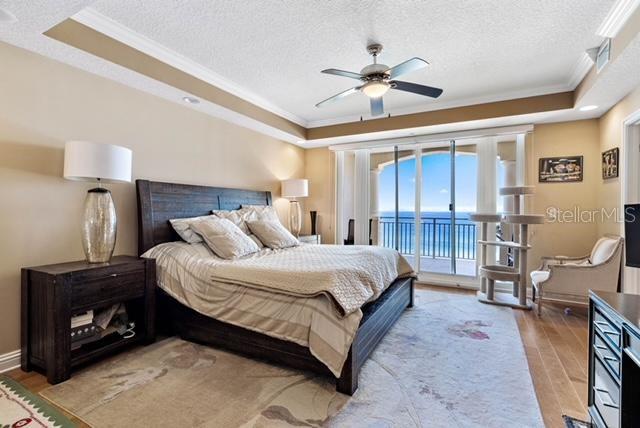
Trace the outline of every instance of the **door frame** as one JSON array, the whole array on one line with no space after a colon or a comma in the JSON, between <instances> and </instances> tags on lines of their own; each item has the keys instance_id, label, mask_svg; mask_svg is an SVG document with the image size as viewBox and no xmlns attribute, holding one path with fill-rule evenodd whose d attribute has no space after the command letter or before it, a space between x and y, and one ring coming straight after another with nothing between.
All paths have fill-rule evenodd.
<instances>
[{"instance_id":1,"label":"door frame","mask_svg":"<svg viewBox=\"0 0 640 428\"><path fill-rule=\"evenodd\" d=\"M627 203L640 203L640 184L637 182L640 177L640 110L638 110L626 117L622 124L622 143L620 149L620 159L624 159L624 165L618 165L624 168L620 176L620 212L622 220L620 223L620 235L625 237L624 218L624 205ZM622 286L621 291L625 292L640 293L640 269L627 267L623 264Z\"/></svg>"}]
</instances>

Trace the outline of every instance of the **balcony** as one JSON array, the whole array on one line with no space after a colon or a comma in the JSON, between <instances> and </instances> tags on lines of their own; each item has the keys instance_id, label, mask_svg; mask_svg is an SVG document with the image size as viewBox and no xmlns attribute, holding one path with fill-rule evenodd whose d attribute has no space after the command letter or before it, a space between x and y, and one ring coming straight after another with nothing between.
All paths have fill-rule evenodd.
<instances>
[{"instance_id":1,"label":"balcony","mask_svg":"<svg viewBox=\"0 0 640 428\"><path fill-rule=\"evenodd\" d=\"M449 218L423 216L420 222L420 246L419 251L421 271L443 273L450 273L451 259L451 249L452 226ZM476 260L476 224L464 218L456 218L454 230L456 241L456 273L462 275L475 276ZM415 223L413 217L399 217L398 228L398 249L415 267L414 259L416 255L415 236ZM379 237L380 245L391 248L395 248L395 217L379 217Z\"/></svg>"}]
</instances>

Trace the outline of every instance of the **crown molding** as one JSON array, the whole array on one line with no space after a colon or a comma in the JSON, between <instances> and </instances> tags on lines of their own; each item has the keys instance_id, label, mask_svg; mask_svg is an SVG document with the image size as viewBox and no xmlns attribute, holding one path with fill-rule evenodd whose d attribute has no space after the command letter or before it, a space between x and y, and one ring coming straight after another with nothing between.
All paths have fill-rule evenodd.
<instances>
[{"instance_id":1,"label":"crown molding","mask_svg":"<svg viewBox=\"0 0 640 428\"><path fill-rule=\"evenodd\" d=\"M600 36L610 38L615 37L622 28L628 19L640 4L640 0L618 0L611 9L598 29L596 33Z\"/></svg>"},{"instance_id":2,"label":"crown molding","mask_svg":"<svg viewBox=\"0 0 640 428\"><path fill-rule=\"evenodd\" d=\"M574 90L587 74L593 65L593 62L585 51L576 64L572 72L567 86L570 90Z\"/></svg>"},{"instance_id":3,"label":"crown molding","mask_svg":"<svg viewBox=\"0 0 640 428\"><path fill-rule=\"evenodd\" d=\"M87 7L70 18L75 21L157 59L167 64L232 94L263 109L289 120L306 128L308 124L306 120L277 106L272 103L190 59L138 33L91 8Z\"/></svg>"}]
</instances>

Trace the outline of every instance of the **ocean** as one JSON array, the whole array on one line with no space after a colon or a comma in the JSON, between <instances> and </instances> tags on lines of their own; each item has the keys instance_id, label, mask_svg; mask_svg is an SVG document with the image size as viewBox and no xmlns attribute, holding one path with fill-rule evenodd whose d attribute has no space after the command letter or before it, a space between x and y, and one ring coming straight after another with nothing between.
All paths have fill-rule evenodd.
<instances>
[{"instance_id":1,"label":"ocean","mask_svg":"<svg viewBox=\"0 0 640 428\"><path fill-rule=\"evenodd\" d=\"M446 211L440 212L421 212L421 236L420 253L423 256L451 258L451 240L452 236L450 212ZM476 259L476 225L469 220L469 213L459 212L456 216L455 226L456 248L456 257L466 259ZM399 234L397 249L404 254L415 254L415 229L414 212L408 211L400 211L399 216L398 228ZM380 244L386 247L395 248L396 229L394 212L382 211L380 215Z\"/></svg>"}]
</instances>

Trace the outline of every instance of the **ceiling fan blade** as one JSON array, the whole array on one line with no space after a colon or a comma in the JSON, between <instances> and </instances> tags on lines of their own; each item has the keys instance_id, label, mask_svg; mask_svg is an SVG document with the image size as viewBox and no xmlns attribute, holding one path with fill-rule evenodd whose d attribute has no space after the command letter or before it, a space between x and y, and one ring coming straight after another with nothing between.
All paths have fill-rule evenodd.
<instances>
[{"instance_id":1,"label":"ceiling fan blade","mask_svg":"<svg viewBox=\"0 0 640 428\"><path fill-rule=\"evenodd\" d=\"M390 82L392 89L400 90L434 98L438 98L443 92L443 89L418 84L401 81L392 81Z\"/></svg>"},{"instance_id":2,"label":"ceiling fan blade","mask_svg":"<svg viewBox=\"0 0 640 428\"><path fill-rule=\"evenodd\" d=\"M335 95L320 102L315 105L317 107L321 107L323 106L345 98L351 95L356 93L360 91L361 86L357 86L359 87L354 87L342 92Z\"/></svg>"},{"instance_id":3,"label":"ceiling fan blade","mask_svg":"<svg viewBox=\"0 0 640 428\"><path fill-rule=\"evenodd\" d=\"M386 73L390 74L389 75L390 79L394 79L403 75L420 69L426 67L429 63L421 58L415 57L388 69Z\"/></svg>"},{"instance_id":4,"label":"ceiling fan blade","mask_svg":"<svg viewBox=\"0 0 640 428\"><path fill-rule=\"evenodd\" d=\"M329 74L346 77L360 80L364 77L361 74L353 72L336 69L330 68L332 69L326 69L321 71L321 73Z\"/></svg>"},{"instance_id":5,"label":"ceiling fan blade","mask_svg":"<svg viewBox=\"0 0 640 428\"><path fill-rule=\"evenodd\" d=\"M378 116L384 114L383 100L382 96L377 98L370 98L370 100L371 112L372 116Z\"/></svg>"}]
</instances>

